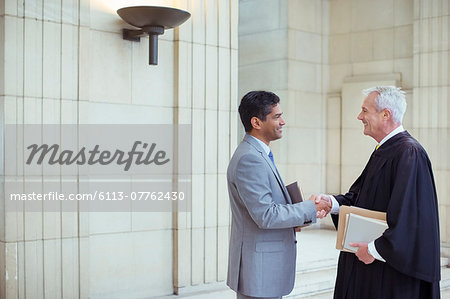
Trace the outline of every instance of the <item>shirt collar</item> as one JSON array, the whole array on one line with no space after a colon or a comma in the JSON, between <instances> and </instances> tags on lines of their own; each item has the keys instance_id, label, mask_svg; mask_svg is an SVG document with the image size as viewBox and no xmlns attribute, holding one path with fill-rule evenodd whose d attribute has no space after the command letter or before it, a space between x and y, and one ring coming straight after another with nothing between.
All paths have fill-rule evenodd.
<instances>
[{"instance_id":1,"label":"shirt collar","mask_svg":"<svg viewBox=\"0 0 450 299\"><path fill-rule=\"evenodd\" d=\"M403 132L404 131L405 131L402 125L401 125L395 129L388 134L388 135L383 138L379 144L380 146L388 140L399 133Z\"/></svg>"},{"instance_id":2,"label":"shirt collar","mask_svg":"<svg viewBox=\"0 0 450 299\"><path fill-rule=\"evenodd\" d=\"M260 144L264 150L267 156L269 154L270 150L269 146L267 146L264 142L257 138L249 134L250 137L255 139Z\"/></svg>"}]
</instances>

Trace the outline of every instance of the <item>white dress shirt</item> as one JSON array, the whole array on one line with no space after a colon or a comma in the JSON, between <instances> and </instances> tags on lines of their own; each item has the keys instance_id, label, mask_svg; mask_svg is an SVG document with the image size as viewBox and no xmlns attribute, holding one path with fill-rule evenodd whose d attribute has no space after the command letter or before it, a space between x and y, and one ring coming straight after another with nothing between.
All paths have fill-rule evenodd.
<instances>
[{"instance_id":1,"label":"white dress shirt","mask_svg":"<svg viewBox=\"0 0 450 299\"><path fill-rule=\"evenodd\" d=\"M258 141L260 145L261 145L264 150L267 156L269 154L271 150L270 150L269 146L267 146L264 142L257 138L249 134L249 136L253 138L257 141Z\"/></svg>"},{"instance_id":2,"label":"white dress shirt","mask_svg":"<svg viewBox=\"0 0 450 299\"><path fill-rule=\"evenodd\" d=\"M378 149L381 146L388 140L399 133L405 131L402 125L401 125L395 129L388 134L388 135L383 138L377 146ZM374 241L373 241L368 244L368 250L371 255L376 259L385 262L385 261L377 251L375 247ZM332 207L330 213L333 214L338 214L339 212L339 205L337 201L334 196L330 195L332 202Z\"/></svg>"}]
</instances>

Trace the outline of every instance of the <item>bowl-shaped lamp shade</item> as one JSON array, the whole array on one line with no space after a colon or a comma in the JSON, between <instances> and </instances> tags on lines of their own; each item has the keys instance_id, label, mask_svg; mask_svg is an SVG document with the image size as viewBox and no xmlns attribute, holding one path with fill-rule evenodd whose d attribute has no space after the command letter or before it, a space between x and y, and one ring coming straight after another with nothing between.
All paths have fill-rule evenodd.
<instances>
[{"instance_id":1,"label":"bowl-shaped lamp shade","mask_svg":"<svg viewBox=\"0 0 450 299\"><path fill-rule=\"evenodd\" d=\"M190 17L190 13L182 10L167 7L147 6L136 6L132 7L127 7L117 10L118 15L126 22L131 25L142 29L140 30L128 30L124 29L124 38L131 40L140 40L135 37L145 32L149 34L149 64L157 65L158 47L158 35L163 34L165 29L170 29L178 26L185 22Z\"/></svg>"},{"instance_id":2,"label":"bowl-shaped lamp shade","mask_svg":"<svg viewBox=\"0 0 450 299\"><path fill-rule=\"evenodd\" d=\"M148 6L137 6L135 7L127 7L117 10L118 15L126 22L131 25L136 27L141 28L149 26L159 26L168 29L176 27L182 24L190 17L190 13L185 11L173 8L166 7Z\"/></svg>"}]
</instances>

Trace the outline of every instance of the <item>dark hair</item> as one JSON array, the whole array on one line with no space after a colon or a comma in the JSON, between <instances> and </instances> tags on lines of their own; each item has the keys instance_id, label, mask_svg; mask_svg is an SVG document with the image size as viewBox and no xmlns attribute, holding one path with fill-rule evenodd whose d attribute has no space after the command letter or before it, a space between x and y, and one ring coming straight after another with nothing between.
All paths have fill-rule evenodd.
<instances>
[{"instance_id":1,"label":"dark hair","mask_svg":"<svg viewBox=\"0 0 450 299\"><path fill-rule=\"evenodd\" d=\"M273 106L276 106L280 101L279 97L275 94L271 92L263 91L251 91L246 94L242 99L238 109L242 123L244 127L246 132L250 132L253 128L251 122L252 117L256 117L265 122L267 115L271 113Z\"/></svg>"}]
</instances>

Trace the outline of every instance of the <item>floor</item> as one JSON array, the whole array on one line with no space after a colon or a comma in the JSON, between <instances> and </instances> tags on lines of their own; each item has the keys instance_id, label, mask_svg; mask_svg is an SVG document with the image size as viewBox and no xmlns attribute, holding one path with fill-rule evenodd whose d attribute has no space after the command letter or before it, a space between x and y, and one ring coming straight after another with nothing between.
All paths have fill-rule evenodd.
<instances>
[{"instance_id":1,"label":"floor","mask_svg":"<svg viewBox=\"0 0 450 299\"><path fill-rule=\"evenodd\" d=\"M297 233L298 246L297 263L297 272L301 273L297 275L297 279L307 275L308 271L315 269L319 269L324 266L337 262L339 251L335 249L336 231L325 229L320 229L316 226L303 229L301 232ZM196 293L196 294L180 296L169 296L164 298L214 299L235 299L235 293L225 286L224 285L221 289L213 292ZM289 297L289 299L332 299L333 295L331 292L321 294L312 296L299 296ZM450 288L445 291L441 292L441 299L450 299Z\"/></svg>"}]
</instances>

